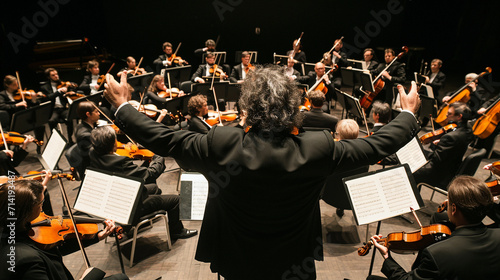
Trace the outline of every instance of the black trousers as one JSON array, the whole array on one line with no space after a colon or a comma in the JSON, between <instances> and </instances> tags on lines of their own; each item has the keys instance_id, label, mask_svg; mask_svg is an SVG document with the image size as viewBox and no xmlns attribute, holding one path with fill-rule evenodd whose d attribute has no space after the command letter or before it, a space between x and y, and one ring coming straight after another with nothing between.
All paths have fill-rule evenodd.
<instances>
[{"instance_id":1,"label":"black trousers","mask_svg":"<svg viewBox=\"0 0 500 280\"><path fill-rule=\"evenodd\" d=\"M149 214L159 210L166 210L168 214L168 222L171 235L172 234L179 234L184 227L182 223L179 218L179 202L180 200L178 195L149 195L143 202L141 216Z\"/></svg>"}]
</instances>

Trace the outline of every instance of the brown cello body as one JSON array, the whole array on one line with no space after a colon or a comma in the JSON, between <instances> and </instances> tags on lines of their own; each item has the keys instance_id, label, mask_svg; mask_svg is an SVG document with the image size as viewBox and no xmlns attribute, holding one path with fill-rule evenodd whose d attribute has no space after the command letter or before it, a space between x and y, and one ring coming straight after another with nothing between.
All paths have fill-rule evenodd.
<instances>
[{"instance_id":1,"label":"brown cello body","mask_svg":"<svg viewBox=\"0 0 500 280\"><path fill-rule=\"evenodd\" d=\"M500 120L500 99L497 99L495 103L491 106L487 110L475 123L473 127L473 134L479 137L479 138L484 139L491 135L496 128Z\"/></svg>"}]
</instances>

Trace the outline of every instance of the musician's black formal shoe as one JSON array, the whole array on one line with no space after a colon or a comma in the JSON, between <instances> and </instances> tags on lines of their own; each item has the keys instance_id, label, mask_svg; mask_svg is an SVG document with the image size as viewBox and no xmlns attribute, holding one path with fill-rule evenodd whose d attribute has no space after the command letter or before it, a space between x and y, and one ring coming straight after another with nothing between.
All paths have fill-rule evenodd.
<instances>
[{"instance_id":1,"label":"musician's black formal shoe","mask_svg":"<svg viewBox=\"0 0 500 280\"><path fill-rule=\"evenodd\" d=\"M172 239L184 239L192 237L198 234L198 231L196 230L194 230L183 228L180 233L174 234L172 234Z\"/></svg>"}]
</instances>

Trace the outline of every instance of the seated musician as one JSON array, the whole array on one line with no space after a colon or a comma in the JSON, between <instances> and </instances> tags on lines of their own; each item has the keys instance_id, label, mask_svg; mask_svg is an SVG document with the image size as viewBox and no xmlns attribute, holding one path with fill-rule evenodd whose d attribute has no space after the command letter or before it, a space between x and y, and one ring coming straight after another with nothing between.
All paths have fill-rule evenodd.
<instances>
[{"instance_id":1,"label":"seated musician","mask_svg":"<svg viewBox=\"0 0 500 280\"><path fill-rule=\"evenodd\" d=\"M333 72L332 75L332 84L333 82L335 88L340 89L342 84L342 81L340 67L346 67L350 64L347 60L347 54L342 50L343 46L343 44L342 40L339 39L335 40L335 44L337 44L335 48L332 52L331 63L330 65L325 64L326 66L330 66L333 67L334 65L338 65L339 69L338 70Z\"/></svg>"},{"instance_id":2,"label":"seated musician","mask_svg":"<svg viewBox=\"0 0 500 280\"><path fill-rule=\"evenodd\" d=\"M366 70L372 74L373 77L375 70L375 68L376 70L379 64L375 59L374 57L375 53L373 49L371 48L366 48L363 52L363 60L365 61L366 65Z\"/></svg>"},{"instance_id":3,"label":"seated musician","mask_svg":"<svg viewBox=\"0 0 500 280\"><path fill-rule=\"evenodd\" d=\"M309 85L309 89L310 88L325 75L325 65L319 61L315 66L314 71L310 71L306 76L301 76L296 80L300 83ZM326 75L322 82L325 86L327 90L326 96L326 100L322 108L324 112L329 113L329 109L326 103L333 98L335 99L335 95L334 88L331 81L332 75Z\"/></svg>"},{"instance_id":4,"label":"seated musician","mask_svg":"<svg viewBox=\"0 0 500 280\"><path fill-rule=\"evenodd\" d=\"M481 100L483 100L482 96L484 95L484 90L480 85L479 87L478 80L476 80L476 79L478 75L474 73L470 73L465 76L465 83L466 85L467 83L470 88L471 92L470 93L470 100L467 102L470 108L472 109L479 110L479 106L489 99L487 99L482 102ZM453 94L457 92L455 89L454 91L448 92L442 99L442 103L446 103L450 100L451 100Z\"/></svg>"},{"instance_id":5,"label":"seated musician","mask_svg":"<svg viewBox=\"0 0 500 280\"><path fill-rule=\"evenodd\" d=\"M49 176L47 176L43 183L33 180L21 180L3 184L0 187L0 230L1 234L0 259L2 263L2 279L38 279L42 280L57 279L74 279L70 272L66 267L62 261L62 256L77 251L78 247L76 238L66 239L62 245L46 250L39 248L35 242L29 236L29 232L31 228L30 222L39 216L41 212L41 205L48 199L44 194L46 189ZM108 236L114 231L115 227L114 221L110 220L106 220L104 229L98 232L95 238L88 240L82 240L83 245L89 245L94 244ZM13 199L11 192L15 192L15 212L7 211L9 202ZM14 252L15 256L15 263L12 270L7 268L9 262L8 255ZM121 274L106 277L105 279L128 279L127 275ZM102 279L102 277L95 277L95 275L84 273L83 280L98 279ZM11 242L13 233L15 237L15 243ZM15 217L10 216L15 213ZM11 224L15 224L14 228Z\"/></svg>"},{"instance_id":6,"label":"seated musician","mask_svg":"<svg viewBox=\"0 0 500 280\"><path fill-rule=\"evenodd\" d=\"M194 54L200 56L200 57L204 54L206 54L210 52L216 52L216 43L214 40L210 39L208 39L205 43L205 47L203 48L196 49L194 52Z\"/></svg>"},{"instance_id":7,"label":"seated musician","mask_svg":"<svg viewBox=\"0 0 500 280\"><path fill-rule=\"evenodd\" d=\"M382 271L389 279L497 279L500 274L500 229L487 228L482 221L493 202L491 193L483 182L473 177L467 176L459 176L452 181L448 189L448 215L450 220L456 227L450 238L431 245L421 251L412 267L411 271L407 272L393 259L388 248L376 241L382 236L373 236L372 240L384 259ZM386 279L378 276L370 276L366 279Z\"/></svg>"},{"instance_id":8,"label":"seated musician","mask_svg":"<svg viewBox=\"0 0 500 280\"><path fill-rule=\"evenodd\" d=\"M81 178L82 177L86 168L90 165L90 158L89 153L91 146L91 142L90 138L92 130L96 127L96 124L100 117L100 111L95 107L91 101L84 101L79 104L77 109L77 113L79 117L82 121L76 128L75 132L75 136L77 148L75 153L78 154L81 164L77 168Z\"/></svg>"},{"instance_id":9,"label":"seated musician","mask_svg":"<svg viewBox=\"0 0 500 280\"><path fill-rule=\"evenodd\" d=\"M156 155L153 158L149 166L139 166L135 164L133 159L115 154L117 148L115 131L109 126L97 127L92 131L91 136L92 147L90 151L91 165L89 166L99 169L119 173L125 175L143 179L145 183L155 183L157 178L161 175L165 168L163 157ZM197 230L193 230L185 229L182 223L179 219L179 195L147 195L152 192L145 187L142 191L142 208L135 211L140 211L140 217L159 210L166 210L168 213L168 221L170 232L172 239L187 238L191 237L197 234ZM157 190L161 193L160 189Z\"/></svg>"},{"instance_id":10,"label":"seated musician","mask_svg":"<svg viewBox=\"0 0 500 280\"><path fill-rule=\"evenodd\" d=\"M300 78L300 72L295 69L294 68L295 63L293 59L289 57L287 60L287 64L285 67L284 71L286 76L287 76L292 80L296 80L299 76Z\"/></svg>"},{"instance_id":11,"label":"seated musician","mask_svg":"<svg viewBox=\"0 0 500 280\"><path fill-rule=\"evenodd\" d=\"M189 121L189 130L200 133L207 134L212 127L204 120L204 116L208 115L207 97L203 95L195 95L190 98L188 102L188 112L191 117Z\"/></svg>"},{"instance_id":12,"label":"seated musician","mask_svg":"<svg viewBox=\"0 0 500 280\"><path fill-rule=\"evenodd\" d=\"M359 132L359 126L356 121L355 121L351 119L344 119L342 120L341 120L337 123L336 128L335 134L337 139L339 140L350 139L354 139L358 138Z\"/></svg>"},{"instance_id":13,"label":"seated musician","mask_svg":"<svg viewBox=\"0 0 500 280\"><path fill-rule=\"evenodd\" d=\"M292 50L287 51L287 56L293 55L291 54L294 53L294 56L291 58L294 60L295 66L294 64L295 69L302 73L302 64L306 63L307 61L306 55L302 48L303 47L301 42L300 41L297 47L296 46L298 39L295 39L292 45ZM297 51L293 52L294 48Z\"/></svg>"},{"instance_id":14,"label":"seated musician","mask_svg":"<svg viewBox=\"0 0 500 280\"><path fill-rule=\"evenodd\" d=\"M393 91L393 87L397 84L403 84L406 80L406 76L403 64L397 61L396 61L386 70L384 70L396 57L395 53L393 49L387 48L384 52L385 63L380 63L374 72L375 75L382 73L381 79L385 82L385 86L378 94L375 99L380 100L391 105L391 107L394 101Z\"/></svg>"},{"instance_id":15,"label":"seated musician","mask_svg":"<svg viewBox=\"0 0 500 280\"><path fill-rule=\"evenodd\" d=\"M423 182L427 183L433 186L445 189L448 184L455 175L458 168L462 162L462 159L473 137L471 129L467 123L471 116L470 108L464 103L460 102L455 102L450 105L447 117L449 123L453 123L457 125L456 130L444 134L439 140L435 140L431 145L432 151L425 151L428 161L425 165L416 171L413 175L417 184Z\"/></svg>"},{"instance_id":16,"label":"seated musician","mask_svg":"<svg viewBox=\"0 0 500 280\"><path fill-rule=\"evenodd\" d=\"M446 75L441 71L440 70L443 64L442 60L438 59L433 59L431 62L430 71L425 78L425 84L427 84L431 86L433 91L433 96L438 97L439 95L439 90L443 88L446 79Z\"/></svg>"},{"instance_id":17,"label":"seated musician","mask_svg":"<svg viewBox=\"0 0 500 280\"><path fill-rule=\"evenodd\" d=\"M17 112L33 106L39 105L41 99L37 97L42 94L41 92L37 93L30 93L31 98L29 99L25 98L24 102L21 97L18 101L14 98L19 91L19 85L16 77L10 75L6 75L3 82L5 88L6 89L0 92L0 113L1 117L0 122L4 130L8 130L10 127L13 114ZM35 128L34 132L37 139L43 140L45 129L44 127L38 127L40 128ZM40 147L37 147L37 152L40 153L41 152Z\"/></svg>"},{"instance_id":18,"label":"seated musician","mask_svg":"<svg viewBox=\"0 0 500 280\"><path fill-rule=\"evenodd\" d=\"M96 93L99 89L99 84L98 82L100 69L99 68L99 62L95 60L92 60L88 62L87 69L87 73L84 77L83 80L79 86L79 89L82 90L87 95Z\"/></svg>"},{"instance_id":19,"label":"seated musician","mask_svg":"<svg viewBox=\"0 0 500 280\"><path fill-rule=\"evenodd\" d=\"M483 139L479 138L474 147L478 149L485 148L487 151L488 155L493 148L493 145L494 147L496 137L500 131L500 126L496 124L496 126L492 133L487 137ZM484 114L487 112L487 108L492 107L496 103L500 96L500 95L497 95L492 98L480 106L480 109L476 112L479 119Z\"/></svg>"},{"instance_id":20,"label":"seated musician","mask_svg":"<svg viewBox=\"0 0 500 280\"><path fill-rule=\"evenodd\" d=\"M173 53L172 44L169 42L164 42L162 46L162 47L164 54L158 55L160 56L156 59L155 59L153 63L156 67L156 73L160 73L161 69L166 68L181 66L188 64L188 62L182 59L179 59L174 61L172 55L173 57Z\"/></svg>"},{"instance_id":21,"label":"seated musician","mask_svg":"<svg viewBox=\"0 0 500 280\"><path fill-rule=\"evenodd\" d=\"M47 68L44 73L48 79L47 83L41 86L41 90L54 104L52 114L49 120L49 126L51 130L56 128L58 123L66 123L69 143L70 147L74 143L72 139L73 129L73 122L67 120L68 114L68 99L65 94L71 93L73 89L69 88L65 85L65 86L60 87L61 83L57 70L53 68Z\"/></svg>"},{"instance_id":22,"label":"seated musician","mask_svg":"<svg viewBox=\"0 0 500 280\"><path fill-rule=\"evenodd\" d=\"M230 78L230 82L235 83L242 83L246 76L246 75L250 69L250 62L251 56L249 52L245 51L241 53L241 64L234 66L231 72Z\"/></svg>"},{"instance_id":23,"label":"seated musician","mask_svg":"<svg viewBox=\"0 0 500 280\"><path fill-rule=\"evenodd\" d=\"M27 148L28 144L33 142L36 139L29 135L24 135L25 137L24 142L13 150L8 150L2 149L0 152L0 175L7 176L11 174L15 175L19 175L19 172L15 168L25 159L28 154ZM0 138L2 148L4 147L3 140L4 139Z\"/></svg>"},{"instance_id":24,"label":"seated musician","mask_svg":"<svg viewBox=\"0 0 500 280\"><path fill-rule=\"evenodd\" d=\"M307 94L312 106L311 110L304 112L304 116L303 125L304 128L310 127L323 128L328 129L332 132L335 132L335 128L337 124L338 120L335 116L323 112L322 108L325 101L325 94L320 91L313 91Z\"/></svg>"},{"instance_id":25,"label":"seated musician","mask_svg":"<svg viewBox=\"0 0 500 280\"><path fill-rule=\"evenodd\" d=\"M133 56L128 56L126 59L127 67L124 68L119 71L117 75L119 78L124 72L128 75L126 76L136 75L140 75L146 73L145 69L137 66L135 58L131 57Z\"/></svg>"},{"instance_id":26,"label":"seated musician","mask_svg":"<svg viewBox=\"0 0 500 280\"><path fill-rule=\"evenodd\" d=\"M221 81L223 79L227 79L227 76L219 64L216 68L215 65L215 55L212 53L207 53L205 57L206 64L203 64L198 67L197 71L193 74L192 78L192 82L201 83L205 83L205 79L202 77L212 77L215 73L215 75L220 77Z\"/></svg>"},{"instance_id":27,"label":"seated musician","mask_svg":"<svg viewBox=\"0 0 500 280\"><path fill-rule=\"evenodd\" d=\"M372 105L372 111L371 109L372 116L374 123L374 125L371 131L373 133L377 132L380 129L387 124L388 124L391 119L392 115L392 110L389 104L376 100Z\"/></svg>"},{"instance_id":28,"label":"seated musician","mask_svg":"<svg viewBox=\"0 0 500 280\"><path fill-rule=\"evenodd\" d=\"M152 80L150 86L149 85L146 95L145 99L146 98L145 102L148 103L159 104L163 103L172 98L171 90L166 87L164 80L164 76L159 75L155 75ZM174 92L173 94L177 96L183 96L185 95L183 91L179 91L178 94ZM160 97L159 94L160 93L164 94L165 97Z\"/></svg>"}]
</instances>

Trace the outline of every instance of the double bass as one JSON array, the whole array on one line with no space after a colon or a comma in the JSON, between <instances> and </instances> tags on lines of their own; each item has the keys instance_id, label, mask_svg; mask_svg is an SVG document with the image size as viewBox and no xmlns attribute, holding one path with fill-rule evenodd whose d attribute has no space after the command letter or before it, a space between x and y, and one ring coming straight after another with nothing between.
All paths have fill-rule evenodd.
<instances>
[{"instance_id":1,"label":"double bass","mask_svg":"<svg viewBox=\"0 0 500 280\"><path fill-rule=\"evenodd\" d=\"M490 136L496 128L500 120L500 98L498 98L493 104L489 106L484 114L474 123L473 130L473 134L477 136L482 139L484 139Z\"/></svg>"},{"instance_id":2,"label":"double bass","mask_svg":"<svg viewBox=\"0 0 500 280\"><path fill-rule=\"evenodd\" d=\"M366 91L364 91L365 95L361 98L360 103L361 107L365 109L369 108L373 102L375 98L385 86L385 82L381 79L382 75L383 72L387 71L392 65L395 61L399 59L403 56L408 52L408 47L403 45L402 49L403 51L398 54L383 71L379 72L381 73L374 79L372 83L374 90L374 92Z\"/></svg>"},{"instance_id":3,"label":"double bass","mask_svg":"<svg viewBox=\"0 0 500 280\"><path fill-rule=\"evenodd\" d=\"M470 100L472 91L471 87L469 85L474 82L481 77L487 74L491 73L492 69L490 67L486 67L486 71L482 73L468 83L461 87L460 89L450 96L450 100L442 105L435 120L439 124L444 127L447 123L447 115L449 107L449 104L456 102L462 102L466 103Z\"/></svg>"}]
</instances>

